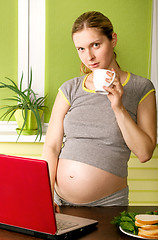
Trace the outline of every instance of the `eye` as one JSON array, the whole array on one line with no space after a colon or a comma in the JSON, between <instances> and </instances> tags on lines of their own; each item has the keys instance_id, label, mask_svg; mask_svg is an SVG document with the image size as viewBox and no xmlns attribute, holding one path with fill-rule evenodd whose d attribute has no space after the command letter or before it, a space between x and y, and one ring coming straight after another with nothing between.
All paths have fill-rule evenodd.
<instances>
[{"instance_id":1,"label":"eye","mask_svg":"<svg viewBox=\"0 0 158 240\"><path fill-rule=\"evenodd\" d=\"M83 52L84 50L84 48L80 47L76 49L80 52Z\"/></svg>"},{"instance_id":2,"label":"eye","mask_svg":"<svg viewBox=\"0 0 158 240\"><path fill-rule=\"evenodd\" d=\"M100 43L95 43L93 44L94 48L98 48L100 45Z\"/></svg>"}]
</instances>

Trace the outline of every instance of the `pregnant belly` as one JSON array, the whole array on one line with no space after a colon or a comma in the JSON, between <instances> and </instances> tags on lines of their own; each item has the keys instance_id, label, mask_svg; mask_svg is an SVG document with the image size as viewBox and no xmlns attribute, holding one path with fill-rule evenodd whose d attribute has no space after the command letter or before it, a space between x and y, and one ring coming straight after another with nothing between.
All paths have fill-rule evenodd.
<instances>
[{"instance_id":1,"label":"pregnant belly","mask_svg":"<svg viewBox=\"0 0 158 240\"><path fill-rule=\"evenodd\" d=\"M109 195L126 187L127 185L127 179L115 175L95 167L91 166L87 164L71 160L65 159L59 159L56 178L56 183L55 188L58 194L64 199L72 203L86 203L91 202Z\"/></svg>"}]
</instances>

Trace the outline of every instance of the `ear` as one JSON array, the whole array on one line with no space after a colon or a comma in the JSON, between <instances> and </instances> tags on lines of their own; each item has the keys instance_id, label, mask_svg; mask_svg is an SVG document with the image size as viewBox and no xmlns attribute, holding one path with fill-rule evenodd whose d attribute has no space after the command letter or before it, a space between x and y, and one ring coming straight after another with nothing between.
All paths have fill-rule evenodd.
<instances>
[{"instance_id":1,"label":"ear","mask_svg":"<svg viewBox=\"0 0 158 240\"><path fill-rule=\"evenodd\" d=\"M117 35L118 34L114 33L112 35L112 44L113 48L116 46L117 42Z\"/></svg>"}]
</instances>

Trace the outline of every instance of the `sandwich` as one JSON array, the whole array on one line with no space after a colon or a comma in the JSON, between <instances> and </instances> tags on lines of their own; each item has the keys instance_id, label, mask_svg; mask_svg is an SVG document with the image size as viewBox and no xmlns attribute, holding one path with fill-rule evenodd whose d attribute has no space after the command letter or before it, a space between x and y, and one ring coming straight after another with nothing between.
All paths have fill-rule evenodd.
<instances>
[{"instance_id":1,"label":"sandwich","mask_svg":"<svg viewBox=\"0 0 158 240\"><path fill-rule=\"evenodd\" d=\"M141 214L139 214L135 216L135 224L138 228L138 236L144 237L145 238L154 239L158 239L158 215Z\"/></svg>"}]
</instances>

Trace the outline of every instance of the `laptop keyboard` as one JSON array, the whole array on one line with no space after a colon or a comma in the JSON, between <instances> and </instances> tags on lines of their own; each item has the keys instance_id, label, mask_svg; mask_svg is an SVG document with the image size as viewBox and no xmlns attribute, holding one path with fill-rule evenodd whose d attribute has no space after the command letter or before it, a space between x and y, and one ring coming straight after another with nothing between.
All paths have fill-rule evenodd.
<instances>
[{"instance_id":1,"label":"laptop keyboard","mask_svg":"<svg viewBox=\"0 0 158 240\"><path fill-rule=\"evenodd\" d=\"M76 223L63 220L59 219L61 220L57 220L57 229L58 231L61 230L59 231L63 230L73 227L79 225Z\"/></svg>"}]
</instances>

